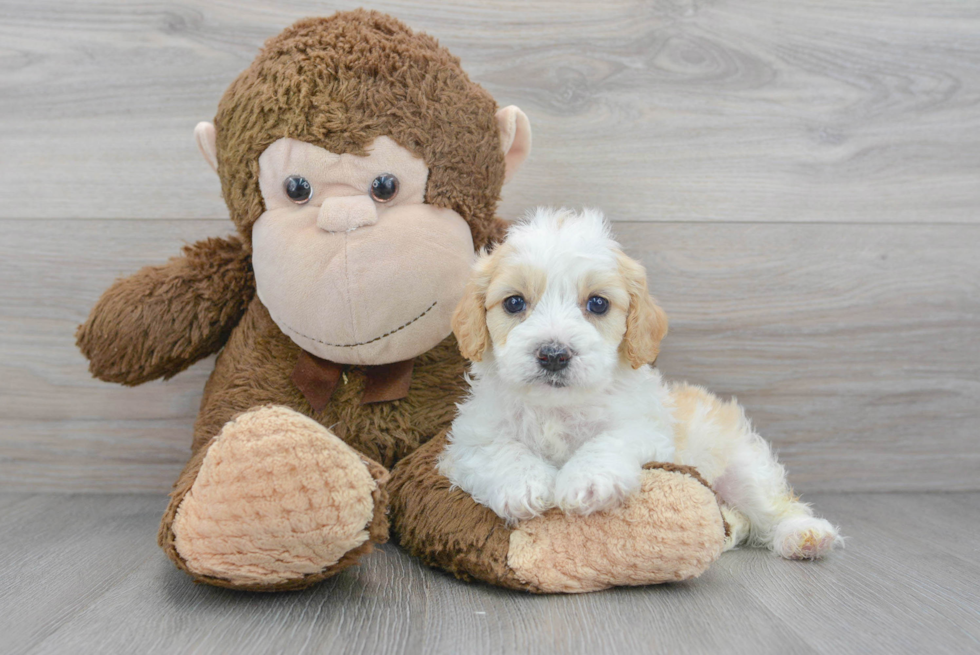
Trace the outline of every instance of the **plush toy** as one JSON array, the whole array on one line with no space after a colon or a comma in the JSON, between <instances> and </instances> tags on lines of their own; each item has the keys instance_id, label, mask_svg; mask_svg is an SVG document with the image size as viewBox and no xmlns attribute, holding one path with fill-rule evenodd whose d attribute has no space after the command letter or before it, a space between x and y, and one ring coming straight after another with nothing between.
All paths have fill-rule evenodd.
<instances>
[{"instance_id":1,"label":"plush toy","mask_svg":"<svg viewBox=\"0 0 980 655\"><path fill-rule=\"evenodd\" d=\"M127 385L173 376L207 355L219 353L202 399L190 460L176 482L158 536L169 559L199 582L240 589L280 590L304 587L342 571L388 537L389 515L404 547L429 563L466 577L537 592L574 591L683 579L700 574L721 552L726 528L713 493L692 469L656 465L646 472L642 492L612 513L572 518L554 512L510 528L437 474L433 465L464 389L464 364L449 325L476 253L502 235L505 224L494 216L501 187L530 152L530 129L526 116L514 106L498 110L490 95L467 78L457 59L430 38L383 14L360 10L300 21L267 42L255 62L226 90L213 124L197 125L197 143L220 177L223 195L239 235L195 243L171 261L117 281L105 292L76 336L97 378Z\"/></svg>"}]
</instances>

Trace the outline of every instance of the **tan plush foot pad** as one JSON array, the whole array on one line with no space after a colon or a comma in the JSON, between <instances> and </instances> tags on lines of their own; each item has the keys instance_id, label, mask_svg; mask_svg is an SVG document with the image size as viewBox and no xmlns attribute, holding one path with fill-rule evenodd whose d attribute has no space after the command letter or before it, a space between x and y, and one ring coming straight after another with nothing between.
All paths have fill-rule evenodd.
<instances>
[{"instance_id":1,"label":"tan plush foot pad","mask_svg":"<svg viewBox=\"0 0 980 655\"><path fill-rule=\"evenodd\" d=\"M613 511L575 518L554 510L510 529L490 510L478 504L460 489L450 489L449 481L435 470L435 460L446 444L443 435L418 450L395 467L390 484L392 523L404 547L427 563L447 570L464 579L478 579L502 586L542 593L577 593L625 585L641 585L683 580L698 576L719 557L725 542L726 528L715 494L691 468L667 465L644 470L641 492Z\"/></svg>"},{"instance_id":2,"label":"tan plush foot pad","mask_svg":"<svg viewBox=\"0 0 980 655\"><path fill-rule=\"evenodd\" d=\"M384 483L385 469L361 456L318 423L285 407L267 406L244 413L225 425L206 453L192 487L181 500L172 524L173 546L185 569L202 581L223 586L261 590L300 587L323 578L352 563L370 548L370 541L385 540L384 507L377 508L379 485Z\"/></svg>"}]
</instances>

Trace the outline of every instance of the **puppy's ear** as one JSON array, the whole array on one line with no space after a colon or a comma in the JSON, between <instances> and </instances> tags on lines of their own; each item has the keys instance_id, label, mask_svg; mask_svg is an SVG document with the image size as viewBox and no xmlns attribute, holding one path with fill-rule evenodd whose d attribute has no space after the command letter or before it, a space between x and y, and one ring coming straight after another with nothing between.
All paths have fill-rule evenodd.
<instances>
[{"instance_id":1,"label":"puppy's ear","mask_svg":"<svg viewBox=\"0 0 980 655\"><path fill-rule=\"evenodd\" d=\"M491 342L489 331L486 322L486 293L491 280L494 263L494 256L483 252L476 264L466 285L462 299L455 309L451 323L461 354L466 358L473 361L481 361Z\"/></svg>"},{"instance_id":2,"label":"puppy's ear","mask_svg":"<svg viewBox=\"0 0 980 655\"><path fill-rule=\"evenodd\" d=\"M620 269L625 281L629 297L629 308L626 321L626 330L621 348L634 369L653 363L659 354L660 344L668 329L668 320L665 313L649 294L645 269L640 263L621 254L619 260Z\"/></svg>"}]
</instances>

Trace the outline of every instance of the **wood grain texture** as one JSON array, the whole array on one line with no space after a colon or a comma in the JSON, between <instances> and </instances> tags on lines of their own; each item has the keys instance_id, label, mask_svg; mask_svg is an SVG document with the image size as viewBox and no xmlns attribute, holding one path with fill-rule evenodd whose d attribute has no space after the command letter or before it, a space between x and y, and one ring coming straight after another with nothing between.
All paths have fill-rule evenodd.
<instances>
[{"instance_id":1,"label":"wood grain texture","mask_svg":"<svg viewBox=\"0 0 980 655\"><path fill-rule=\"evenodd\" d=\"M820 494L813 497L819 511L840 524L849 538L846 549L819 563L789 562L753 549L727 553L699 579L671 585L615 590L579 596L534 596L459 581L424 567L391 544L365 558L363 564L306 591L280 594L247 594L195 585L162 557L153 540L155 523L166 501L161 496L65 495L0 496L0 530L11 537L0 542L0 628L7 653L215 653L527 653L831 653L835 655L920 652L974 653L980 640L980 570L975 557L980 494Z\"/></svg>"},{"instance_id":2,"label":"wood grain texture","mask_svg":"<svg viewBox=\"0 0 980 655\"><path fill-rule=\"evenodd\" d=\"M874 225L669 224L621 223L616 229L627 250L647 265L652 288L672 320L659 365L668 377L702 384L721 395L737 395L762 434L774 443L798 491L980 489L980 338L980 225L893 226L886 230ZM191 428L211 361L206 360L172 380L129 389L92 380L73 342L74 329L114 277L175 255L183 243L228 232L228 221L121 221L32 220L0 222L0 386L0 488L79 491L167 491L189 452Z\"/></svg>"},{"instance_id":3,"label":"wood grain texture","mask_svg":"<svg viewBox=\"0 0 980 655\"><path fill-rule=\"evenodd\" d=\"M617 227L621 242L647 265L652 290L673 320L658 366L668 377L698 383L723 396L736 395L760 433L774 444L797 489L853 490L977 489L980 484L980 267L980 230L975 226L946 226L762 225L631 225Z\"/></svg>"},{"instance_id":4,"label":"wood grain texture","mask_svg":"<svg viewBox=\"0 0 980 655\"><path fill-rule=\"evenodd\" d=\"M461 58L469 73L503 104L517 103L528 112L535 131L533 156L506 194L501 213L510 218L537 204L597 205L617 219L639 221L978 222L980 211L980 4L955 0L897 0L887 3L847 0L608 0L600 3L568 0L430 3L417 0L302 2L184 0L177 2L3 0L0 9L0 218L224 218L217 181L199 156L190 134L197 121L211 119L222 91L249 64L262 42L296 19L365 4L387 11L436 36Z\"/></svg>"}]
</instances>

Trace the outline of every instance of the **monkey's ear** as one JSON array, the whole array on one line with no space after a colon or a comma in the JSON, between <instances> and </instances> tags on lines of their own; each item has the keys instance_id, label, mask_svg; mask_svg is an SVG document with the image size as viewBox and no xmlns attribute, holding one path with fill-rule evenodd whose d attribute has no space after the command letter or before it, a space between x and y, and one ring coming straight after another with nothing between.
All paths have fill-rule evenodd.
<instances>
[{"instance_id":1,"label":"monkey's ear","mask_svg":"<svg viewBox=\"0 0 980 655\"><path fill-rule=\"evenodd\" d=\"M523 111L516 106L512 105L501 109L496 113L496 119L500 135L500 140L505 159L505 174L504 183L508 182L523 163L530 153L531 147L531 130L529 120Z\"/></svg>"},{"instance_id":2,"label":"monkey's ear","mask_svg":"<svg viewBox=\"0 0 980 655\"><path fill-rule=\"evenodd\" d=\"M216 173L217 171L217 160L216 133L214 125L209 122L204 121L197 124L194 131L195 140L202 154L207 162Z\"/></svg>"}]
</instances>

